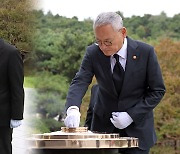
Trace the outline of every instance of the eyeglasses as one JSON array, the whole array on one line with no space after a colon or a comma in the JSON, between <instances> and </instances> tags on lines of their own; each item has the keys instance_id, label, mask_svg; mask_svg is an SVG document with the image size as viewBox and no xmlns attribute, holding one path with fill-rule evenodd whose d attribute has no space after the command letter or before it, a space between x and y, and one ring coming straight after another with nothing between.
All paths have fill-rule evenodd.
<instances>
[{"instance_id":1,"label":"eyeglasses","mask_svg":"<svg viewBox=\"0 0 180 154\"><path fill-rule=\"evenodd\" d=\"M109 40L105 41L102 41L104 42L97 40L96 43L100 46L102 46L103 43L105 46L112 46L112 41L107 41Z\"/></svg>"},{"instance_id":2,"label":"eyeglasses","mask_svg":"<svg viewBox=\"0 0 180 154\"><path fill-rule=\"evenodd\" d=\"M114 35L114 38L111 40L99 41L101 40L96 40L96 44L99 44L97 45L102 46L104 44L106 46L112 46L113 43L112 42L114 41L115 37ZM123 29L122 28L117 31L119 32Z\"/></svg>"}]
</instances>

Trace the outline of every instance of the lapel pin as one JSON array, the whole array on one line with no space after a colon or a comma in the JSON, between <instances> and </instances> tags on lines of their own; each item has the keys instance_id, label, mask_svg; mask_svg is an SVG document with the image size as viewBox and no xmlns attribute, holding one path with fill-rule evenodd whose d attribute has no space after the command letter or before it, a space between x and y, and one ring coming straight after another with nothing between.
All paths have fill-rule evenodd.
<instances>
[{"instance_id":1,"label":"lapel pin","mask_svg":"<svg viewBox=\"0 0 180 154\"><path fill-rule=\"evenodd\" d=\"M135 61L137 58L137 56L134 55L133 58Z\"/></svg>"}]
</instances>

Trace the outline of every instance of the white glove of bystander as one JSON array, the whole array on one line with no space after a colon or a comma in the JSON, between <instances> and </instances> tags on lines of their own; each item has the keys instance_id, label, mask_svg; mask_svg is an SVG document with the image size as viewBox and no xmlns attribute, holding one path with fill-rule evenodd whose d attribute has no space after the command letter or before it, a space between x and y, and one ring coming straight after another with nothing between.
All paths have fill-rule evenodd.
<instances>
[{"instance_id":1,"label":"white glove of bystander","mask_svg":"<svg viewBox=\"0 0 180 154\"><path fill-rule=\"evenodd\" d=\"M112 112L112 118L110 118L111 121L115 127L119 129L123 129L129 126L133 121L133 120L129 115L127 112Z\"/></svg>"},{"instance_id":2,"label":"white glove of bystander","mask_svg":"<svg viewBox=\"0 0 180 154\"><path fill-rule=\"evenodd\" d=\"M22 120L15 120L11 119L10 122L10 128L14 128L18 127L22 124Z\"/></svg>"},{"instance_id":3,"label":"white glove of bystander","mask_svg":"<svg viewBox=\"0 0 180 154\"><path fill-rule=\"evenodd\" d=\"M80 121L80 115L79 108L76 106L70 106L67 110L66 115L67 113L67 115L64 121L65 126L71 128L75 128L79 127Z\"/></svg>"}]
</instances>

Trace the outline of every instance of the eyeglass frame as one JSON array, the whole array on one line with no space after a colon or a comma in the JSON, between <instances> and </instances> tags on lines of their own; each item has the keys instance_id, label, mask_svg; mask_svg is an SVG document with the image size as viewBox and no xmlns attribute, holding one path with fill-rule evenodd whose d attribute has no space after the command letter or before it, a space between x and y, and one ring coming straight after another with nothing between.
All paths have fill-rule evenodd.
<instances>
[{"instance_id":1,"label":"eyeglass frame","mask_svg":"<svg viewBox=\"0 0 180 154\"><path fill-rule=\"evenodd\" d=\"M110 41L108 40L104 41L100 41L96 40L95 43L100 46L102 46L103 43L105 46L112 46L113 45L112 41L113 42L115 37ZM122 28L118 30L118 33L121 29L122 30Z\"/></svg>"}]
</instances>

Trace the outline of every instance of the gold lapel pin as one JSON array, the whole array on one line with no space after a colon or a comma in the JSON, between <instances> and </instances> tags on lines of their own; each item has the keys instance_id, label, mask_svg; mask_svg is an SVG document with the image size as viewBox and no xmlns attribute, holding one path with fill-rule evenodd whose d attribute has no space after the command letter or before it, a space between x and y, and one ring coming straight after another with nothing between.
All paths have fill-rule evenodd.
<instances>
[{"instance_id":1,"label":"gold lapel pin","mask_svg":"<svg viewBox=\"0 0 180 154\"><path fill-rule=\"evenodd\" d=\"M135 61L137 58L137 56L134 55L133 58Z\"/></svg>"}]
</instances>

